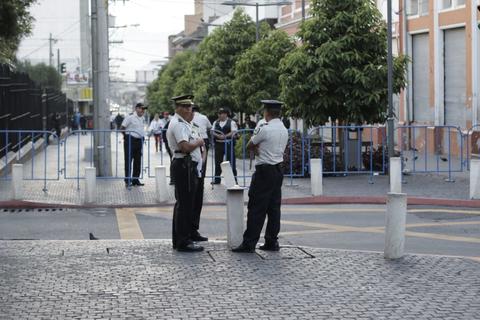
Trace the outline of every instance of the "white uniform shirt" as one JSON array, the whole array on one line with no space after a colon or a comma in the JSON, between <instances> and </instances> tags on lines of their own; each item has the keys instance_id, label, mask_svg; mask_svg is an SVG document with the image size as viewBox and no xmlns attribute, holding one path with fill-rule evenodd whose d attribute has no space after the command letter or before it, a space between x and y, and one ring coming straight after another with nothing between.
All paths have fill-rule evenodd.
<instances>
[{"instance_id":1,"label":"white uniform shirt","mask_svg":"<svg viewBox=\"0 0 480 320\"><path fill-rule=\"evenodd\" d=\"M197 125L199 128L199 133L201 138L204 139L208 139L208 137L207 132L212 129L212 125L211 123L206 116L198 112L194 112L193 123Z\"/></svg>"},{"instance_id":2,"label":"white uniform shirt","mask_svg":"<svg viewBox=\"0 0 480 320\"><path fill-rule=\"evenodd\" d=\"M268 122L265 122L256 128L252 137L251 140L253 144L258 145L258 154L255 165L266 164L274 165L283 162L283 155L288 142L288 131L280 119L276 118Z\"/></svg>"},{"instance_id":3,"label":"white uniform shirt","mask_svg":"<svg viewBox=\"0 0 480 320\"><path fill-rule=\"evenodd\" d=\"M190 142L194 140L192 130L192 125L185 120L180 116L180 115L176 114L170 121L169 126L167 130L167 138L169 146L173 153L173 158L184 158L186 154L180 153L179 143L183 141ZM191 152L193 162L194 161L198 161L194 157L194 153L196 153L197 149L200 154L199 158L201 164L201 153L199 148L196 148L195 150Z\"/></svg>"},{"instance_id":4,"label":"white uniform shirt","mask_svg":"<svg viewBox=\"0 0 480 320\"><path fill-rule=\"evenodd\" d=\"M145 128L143 115L142 117L140 117L134 112L126 117L123 121L121 126L125 127L126 133L130 135L135 138L143 138L145 135Z\"/></svg>"},{"instance_id":5,"label":"white uniform shirt","mask_svg":"<svg viewBox=\"0 0 480 320\"><path fill-rule=\"evenodd\" d=\"M149 131L153 134L160 134L163 127L163 126L160 120L154 120L156 119L152 120L149 127Z\"/></svg>"},{"instance_id":6,"label":"white uniform shirt","mask_svg":"<svg viewBox=\"0 0 480 320\"><path fill-rule=\"evenodd\" d=\"M169 118L163 118L159 119L159 120L161 124L161 126L163 129L171 117L167 117Z\"/></svg>"},{"instance_id":7,"label":"white uniform shirt","mask_svg":"<svg viewBox=\"0 0 480 320\"><path fill-rule=\"evenodd\" d=\"M202 165L202 147L199 147L195 149L190 153L192 160L193 161L197 162L197 172L199 177L201 177ZM201 130L194 122L191 127L192 129L192 133L189 141L192 142L201 138L200 135L200 130Z\"/></svg>"}]
</instances>

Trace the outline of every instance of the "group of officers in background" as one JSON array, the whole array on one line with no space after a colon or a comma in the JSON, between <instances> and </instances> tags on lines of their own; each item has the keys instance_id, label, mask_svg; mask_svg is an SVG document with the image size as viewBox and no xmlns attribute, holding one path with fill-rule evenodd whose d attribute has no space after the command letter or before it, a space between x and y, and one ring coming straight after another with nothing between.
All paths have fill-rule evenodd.
<instances>
[{"instance_id":1,"label":"group of officers in background","mask_svg":"<svg viewBox=\"0 0 480 320\"><path fill-rule=\"evenodd\" d=\"M218 119L212 125L206 116L199 112L199 107L194 104L192 95L183 95L172 98L175 108L175 115L166 123L161 124L158 116L153 120L148 130L155 136L157 152L161 147L161 141L157 142L157 133L163 130L167 149L171 157L170 174L175 186L175 203L172 222L172 243L175 250L185 252L197 252L205 249L196 242L208 241L207 237L202 236L199 231L200 217L203 204L204 182L209 144L208 132L212 132L215 152L215 177L212 184L220 184L221 163L225 157L231 163L233 174L237 175L235 163L234 136L238 128L235 122L229 118L229 111L222 108L218 110ZM246 148L257 156L255 172L252 177L249 193L247 220L247 228L244 234L242 244L238 247L232 248L232 252L254 252L266 218L268 219L265 235L265 242L259 249L275 251L279 251L278 236L280 229L280 220L281 188L283 180L283 156L288 140L288 132L281 120L281 102L274 100L262 100L264 117L255 128L253 135ZM136 105L134 113L126 117L120 128L125 131L124 139L125 163L125 182L127 187L144 185L139 181L142 143L145 135L142 118L146 107L140 103ZM247 121L248 128L253 128L254 121Z\"/></svg>"}]
</instances>

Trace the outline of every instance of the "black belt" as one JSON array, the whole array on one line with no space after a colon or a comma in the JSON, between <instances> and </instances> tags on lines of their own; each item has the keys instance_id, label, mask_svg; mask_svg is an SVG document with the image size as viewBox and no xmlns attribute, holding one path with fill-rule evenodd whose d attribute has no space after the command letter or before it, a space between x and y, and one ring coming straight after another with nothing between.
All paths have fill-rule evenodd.
<instances>
[{"instance_id":1,"label":"black belt","mask_svg":"<svg viewBox=\"0 0 480 320\"><path fill-rule=\"evenodd\" d=\"M273 164L262 164L256 165L256 168L274 167L281 167L283 164L283 162L279 162L281 163Z\"/></svg>"},{"instance_id":2,"label":"black belt","mask_svg":"<svg viewBox=\"0 0 480 320\"><path fill-rule=\"evenodd\" d=\"M125 139L130 139L143 140L143 138L137 138L131 135L127 134L126 133Z\"/></svg>"}]
</instances>

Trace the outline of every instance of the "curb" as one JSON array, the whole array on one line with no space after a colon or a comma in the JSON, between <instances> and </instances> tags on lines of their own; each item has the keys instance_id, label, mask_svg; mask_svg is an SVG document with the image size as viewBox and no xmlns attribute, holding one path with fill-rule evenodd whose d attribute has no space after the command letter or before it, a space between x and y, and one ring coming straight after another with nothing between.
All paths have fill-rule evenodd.
<instances>
[{"instance_id":1,"label":"curb","mask_svg":"<svg viewBox=\"0 0 480 320\"><path fill-rule=\"evenodd\" d=\"M0 201L0 208L5 209L25 209L48 208L72 208L76 209L105 208L137 208L160 207L170 207L174 203L132 204L73 204L51 203L17 200L11 200L9 201ZM347 204L363 204L382 205L386 204L387 196L314 196L310 197L282 199L282 205L324 205ZM452 199L426 198L418 197L407 197L407 205L417 205L434 206L453 207L480 208L480 200ZM225 206L224 202L205 202L204 205L215 206Z\"/></svg>"}]
</instances>

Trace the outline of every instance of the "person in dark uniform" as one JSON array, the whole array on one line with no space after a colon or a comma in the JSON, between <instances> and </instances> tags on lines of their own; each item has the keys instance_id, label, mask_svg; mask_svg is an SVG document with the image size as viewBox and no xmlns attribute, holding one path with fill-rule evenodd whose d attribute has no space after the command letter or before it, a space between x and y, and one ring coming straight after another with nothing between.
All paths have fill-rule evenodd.
<instances>
[{"instance_id":1,"label":"person in dark uniform","mask_svg":"<svg viewBox=\"0 0 480 320\"><path fill-rule=\"evenodd\" d=\"M215 143L215 177L212 184L220 184L221 180L221 165L225 155L226 160L230 162L235 179L237 175L235 153L235 141L234 136L238 129L237 125L233 120L229 118L229 111L224 108L220 108L218 112L218 119L213 123L212 132Z\"/></svg>"},{"instance_id":2,"label":"person in dark uniform","mask_svg":"<svg viewBox=\"0 0 480 320\"><path fill-rule=\"evenodd\" d=\"M196 245L192 240L192 224L193 206L197 180L199 175L198 170L199 163L192 158L196 157L191 155L198 151L200 147L204 146L204 141L200 138L195 139L192 134L192 126L188 121L192 116L192 95L186 95L171 98L175 103L175 116L170 122L167 132L167 137L170 148L173 154L171 173L175 181L175 192L176 204L175 202L172 224L172 240L173 248L178 251L189 252L203 251L203 247Z\"/></svg>"},{"instance_id":3,"label":"person in dark uniform","mask_svg":"<svg viewBox=\"0 0 480 320\"><path fill-rule=\"evenodd\" d=\"M127 116L122 123L120 129L125 131L123 135L124 137L124 149L125 171L125 184L127 188L131 186L143 186L139 179L141 170L141 161L144 136L145 136L144 119L143 115L147 107L141 103L137 103L135 107L135 112ZM131 176L132 168L133 167L133 174ZM132 167L132 160L134 165Z\"/></svg>"},{"instance_id":4,"label":"person in dark uniform","mask_svg":"<svg viewBox=\"0 0 480 320\"><path fill-rule=\"evenodd\" d=\"M278 234L280 230L281 202L281 189L283 181L283 156L288 140L288 132L280 118L282 102L274 100L262 100L264 107L264 117L266 121L256 128L252 137L247 145L247 149L258 152L256 163L255 171L252 177L249 194L247 221L247 228L243 236L243 240L241 245L231 250L234 252L254 252L262 230L267 215L268 219L265 235L265 241L264 245L260 246L260 250L278 251L280 247L278 241Z\"/></svg>"},{"instance_id":5,"label":"person in dark uniform","mask_svg":"<svg viewBox=\"0 0 480 320\"><path fill-rule=\"evenodd\" d=\"M208 241L208 238L203 236L199 233L200 219L201 213L203 206L204 188L204 184L206 172L208 149L209 142L208 133L212 126L210 122L206 116L200 113L199 105L193 105L193 108L192 130L195 135L204 140L205 145L201 149L201 166L199 166L199 170L200 174L198 178L197 188L194 199L193 212L192 226L191 239L194 241Z\"/></svg>"}]
</instances>

